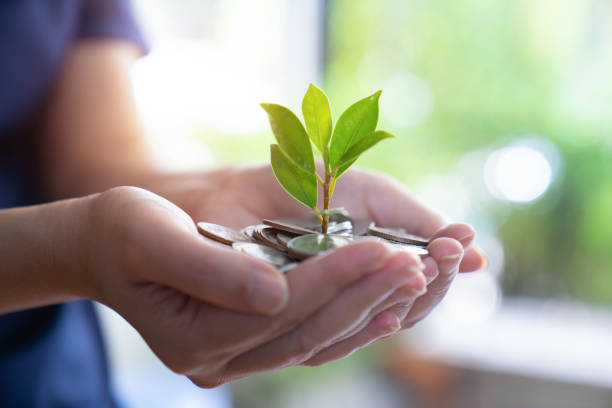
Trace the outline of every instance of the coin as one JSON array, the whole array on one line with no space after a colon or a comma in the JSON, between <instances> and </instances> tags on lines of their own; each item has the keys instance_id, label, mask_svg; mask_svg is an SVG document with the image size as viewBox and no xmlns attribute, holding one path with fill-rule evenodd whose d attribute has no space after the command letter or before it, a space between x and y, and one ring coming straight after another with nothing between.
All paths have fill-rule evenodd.
<instances>
[{"instance_id":1,"label":"coin","mask_svg":"<svg viewBox=\"0 0 612 408\"><path fill-rule=\"evenodd\" d=\"M287 250L285 245L277 238L277 232L283 232L272 227L265 227L258 230L258 234L262 241L264 241L266 245L276 249L284 252Z\"/></svg>"},{"instance_id":2,"label":"coin","mask_svg":"<svg viewBox=\"0 0 612 408\"><path fill-rule=\"evenodd\" d=\"M410 244L399 243L389 242L390 245L394 248L398 250L407 251L411 252L418 256L422 258L429 256L429 254L428 250L421 246Z\"/></svg>"},{"instance_id":3,"label":"coin","mask_svg":"<svg viewBox=\"0 0 612 408\"><path fill-rule=\"evenodd\" d=\"M248 242L250 241L249 237L248 237L241 232L219 225L211 223L205 222L198 222L197 225L198 231L203 235L216 241L229 245L231 245L236 242Z\"/></svg>"},{"instance_id":4,"label":"coin","mask_svg":"<svg viewBox=\"0 0 612 408\"><path fill-rule=\"evenodd\" d=\"M332 223L352 222L351 218L346 210L341 211L343 212L336 213L329 216L329 220L331 224Z\"/></svg>"},{"instance_id":5,"label":"coin","mask_svg":"<svg viewBox=\"0 0 612 408\"><path fill-rule=\"evenodd\" d=\"M426 238L421 237L408 233L402 228L389 228L379 227L372 223L368 228L368 233L372 235L380 237L388 240L402 243L415 245L423 247L427 246L429 242Z\"/></svg>"},{"instance_id":6,"label":"coin","mask_svg":"<svg viewBox=\"0 0 612 408\"><path fill-rule=\"evenodd\" d=\"M276 237L279 242L286 248L287 248L288 242L292 239L296 237L297 235L285 231L277 230Z\"/></svg>"},{"instance_id":7,"label":"coin","mask_svg":"<svg viewBox=\"0 0 612 408\"><path fill-rule=\"evenodd\" d=\"M256 238L254 235L256 230L261 227L265 227L265 225L263 224L258 224L256 225L251 225L244 228L241 231L244 235L248 237L252 240L256 240Z\"/></svg>"},{"instance_id":8,"label":"coin","mask_svg":"<svg viewBox=\"0 0 612 408\"><path fill-rule=\"evenodd\" d=\"M284 220L274 220L264 219L263 222L264 224L281 230L299 235L312 234L315 232L316 225L314 225L312 229L306 227L302 227L293 223L287 222Z\"/></svg>"},{"instance_id":9,"label":"coin","mask_svg":"<svg viewBox=\"0 0 612 408\"><path fill-rule=\"evenodd\" d=\"M300 264L295 259L302 260L345 245L352 241L367 239L383 240L398 250L410 251L421 257L429 256L425 247L428 243L426 239L407 233L404 229L379 227L369 220L354 220L345 214L334 214L330 217L329 234L316 233L321 230L320 225L316 219L309 219L288 218L276 220L264 220L264 224L250 225L238 231L217 224L205 222L198 222L197 226L200 233L207 237L219 242L230 245L235 249L274 265L280 268L283 273Z\"/></svg>"},{"instance_id":10,"label":"coin","mask_svg":"<svg viewBox=\"0 0 612 408\"><path fill-rule=\"evenodd\" d=\"M281 267L292 263L295 261L282 252L267 246L255 243L240 242L236 242L231 246L237 250L264 261L276 266Z\"/></svg>"},{"instance_id":11,"label":"coin","mask_svg":"<svg viewBox=\"0 0 612 408\"><path fill-rule=\"evenodd\" d=\"M372 221L368 219L357 219L359 220L354 220L352 221L353 227L353 234L357 236L367 235L369 226L372 224Z\"/></svg>"},{"instance_id":12,"label":"coin","mask_svg":"<svg viewBox=\"0 0 612 408\"><path fill-rule=\"evenodd\" d=\"M329 250L346 245L351 242L348 238L342 236L327 234L311 234L307 235L299 236L289 241L287 248L290 255L299 259L303 259L320 254Z\"/></svg>"},{"instance_id":13,"label":"coin","mask_svg":"<svg viewBox=\"0 0 612 408\"><path fill-rule=\"evenodd\" d=\"M353 225L351 221L344 221L342 222L334 223L330 223L328 228L328 232L329 234L348 235L352 235L353 233ZM320 232L320 229L316 232Z\"/></svg>"},{"instance_id":14,"label":"coin","mask_svg":"<svg viewBox=\"0 0 612 408\"><path fill-rule=\"evenodd\" d=\"M298 266L299 266L299 263L297 262L293 262L280 267L279 268L279 269L281 273L286 273Z\"/></svg>"}]
</instances>

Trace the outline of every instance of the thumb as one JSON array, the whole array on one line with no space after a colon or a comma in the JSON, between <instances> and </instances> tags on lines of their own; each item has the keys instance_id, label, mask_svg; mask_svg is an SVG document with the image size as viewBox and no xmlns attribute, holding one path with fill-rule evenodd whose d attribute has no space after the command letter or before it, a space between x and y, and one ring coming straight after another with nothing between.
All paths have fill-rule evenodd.
<instances>
[{"instance_id":1,"label":"thumb","mask_svg":"<svg viewBox=\"0 0 612 408\"><path fill-rule=\"evenodd\" d=\"M179 236L165 241L173 250L157 251L155 272L152 278L159 283L172 287L201 301L231 310L250 313L270 315L280 312L287 304L289 293L286 280L279 270L269 264L229 248L210 242L196 234L183 233Z\"/></svg>"}]
</instances>

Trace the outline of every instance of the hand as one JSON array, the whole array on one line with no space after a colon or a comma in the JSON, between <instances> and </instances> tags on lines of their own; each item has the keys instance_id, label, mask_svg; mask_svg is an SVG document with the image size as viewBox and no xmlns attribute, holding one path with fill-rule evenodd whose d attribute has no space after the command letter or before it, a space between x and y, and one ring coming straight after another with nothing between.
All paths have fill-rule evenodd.
<instances>
[{"instance_id":1,"label":"hand","mask_svg":"<svg viewBox=\"0 0 612 408\"><path fill-rule=\"evenodd\" d=\"M199 386L211 387L258 372L301 363L355 331L379 312L416 297L424 291L426 282L422 273L423 265L413 254L392 251L381 242L366 241L353 244L321 257L307 261L290 272L286 279L272 267L260 261L199 236L193 223L185 213L169 202L145 190L125 187L113 189L91 198L86 234L83 241L87 250L81 254L80 261L91 273L88 296L108 305L126 318L140 333L159 358L172 370L187 375ZM397 317L383 314L374 320L380 338L400 328ZM225 308L241 309L251 313L262 308L257 302L267 303L265 310L282 308L287 288L290 293L288 303L279 314L267 317L229 311ZM217 195L215 203L225 208L225 222L234 214L248 218L247 202L230 206ZM253 297L258 289L266 287L266 281L259 286L255 270L266 275L268 291ZM227 186L235 186L234 193L242 191L243 186L234 179ZM285 289L275 293L269 289L275 286ZM257 174L257 170L247 170L247 174Z\"/></svg>"},{"instance_id":2,"label":"hand","mask_svg":"<svg viewBox=\"0 0 612 408\"><path fill-rule=\"evenodd\" d=\"M486 259L480 250L472 244L475 232L468 224L448 224L443 218L415 199L403 188L390 178L377 174L353 169L345 174L338 183L333 200L334 206L344 206L354 218L369 218L384 226L403 227L415 234L430 238L429 252L431 256L424 260L424 272L429 284L427 294L415 300L412 288L400 288L387 300L393 307L375 309L339 342L303 363L311 365L319 364L342 357L380 338L384 322L398 321L402 328L411 327L426 316L443 298L458 271L467 272L484 268ZM182 205L190 214L194 220L204 220L238 228L248 224L260 223L261 219L288 216L310 216L309 211L290 197L278 184L268 166L229 170L219 175L218 185L223 185L224 189L216 189L211 197L209 192L202 196L204 189L181 189ZM182 186L193 186L191 182ZM410 301L400 301L406 298Z\"/></svg>"}]
</instances>

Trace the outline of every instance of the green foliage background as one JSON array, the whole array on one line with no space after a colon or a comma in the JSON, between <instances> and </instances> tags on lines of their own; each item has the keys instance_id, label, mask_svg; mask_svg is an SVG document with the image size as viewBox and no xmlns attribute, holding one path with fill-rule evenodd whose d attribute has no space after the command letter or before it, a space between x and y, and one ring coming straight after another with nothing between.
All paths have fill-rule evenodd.
<instances>
[{"instance_id":1,"label":"green foliage background","mask_svg":"<svg viewBox=\"0 0 612 408\"><path fill-rule=\"evenodd\" d=\"M435 99L433 111L423 124L402 128L386 122L382 125L398 136L392 143L382 144L363 157L359 164L386 171L411 184L429 173L447 170L464 154L476 149L499 148L520 135L537 134L553 142L560 151L564 166L559 178L543 198L533 203L517 205L504 204L510 212L501 219L492 209L490 214L504 247L507 262L503 278L505 292L512 294L565 297L610 304L612 300L612 83L612 10L604 1L576 0L561 2L549 0L529 0L502 2L479 0L453 1L448 0L412 1L393 0L369 1L334 0L328 3L328 62L325 79L326 90L335 106L344 106L359 92L360 76L365 62L373 80L406 71L424 79L432 89ZM382 50L379 66L363 60L376 49Z\"/></svg>"}]
</instances>

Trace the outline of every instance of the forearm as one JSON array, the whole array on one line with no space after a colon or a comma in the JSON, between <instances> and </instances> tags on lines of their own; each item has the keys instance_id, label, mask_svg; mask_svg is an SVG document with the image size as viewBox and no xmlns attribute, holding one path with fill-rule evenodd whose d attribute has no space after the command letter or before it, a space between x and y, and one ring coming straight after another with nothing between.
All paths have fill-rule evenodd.
<instances>
[{"instance_id":1,"label":"forearm","mask_svg":"<svg viewBox=\"0 0 612 408\"><path fill-rule=\"evenodd\" d=\"M130 69L139 52L132 44L115 41L81 41L75 45L67 57L65 65L47 106L41 128L41 175L48 200L68 198L104 191L112 187L123 185L138 186L155 192L182 206L184 199L176 194L176 185L183 183L197 184L201 191L213 186L209 181L215 178L216 171L177 175L162 171L157 167L152 159L140 121L132 90Z\"/></svg>"},{"instance_id":2,"label":"forearm","mask_svg":"<svg viewBox=\"0 0 612 408\"><path fill-rule=\"evenodd\" d=\"M66 301L88 295L87 289L85 261L87 257L83 248L86 247L82 232L84 223L86 223L89 197L79 199L60 201L49 204L4 210L0 211L0 305L0 314L8 312Z\"/></svg>"}]
</instances>

